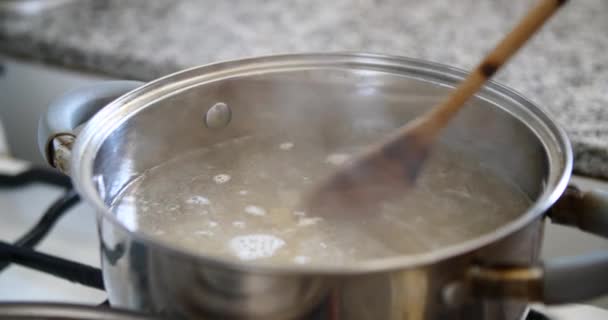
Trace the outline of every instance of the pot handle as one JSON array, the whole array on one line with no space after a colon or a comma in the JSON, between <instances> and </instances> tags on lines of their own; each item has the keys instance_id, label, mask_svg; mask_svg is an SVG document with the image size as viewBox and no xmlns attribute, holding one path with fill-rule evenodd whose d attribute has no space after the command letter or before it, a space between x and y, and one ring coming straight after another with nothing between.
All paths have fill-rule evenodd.
<instances>
[{"instance_id":1,"label":"pot handle","mask_svg":"<svg viewBox=\"0 0 608 320\"><path fill-rule=\"evenodd\" d=\"M142 85L142 82L116 80L118 81L106 81L78 88L68 92L52 102L49 106L46 113L39 121L38 136L38 142L40 151L50 165L59 169L65 173L69 173L69 160L70 150L76 136L77 127L89 120L96 113L110 102L124 94Z\"/></svg>"},{"instance_id":2,"label":"pot handle","mask_svg":"<svg viewBox=\"0 0 608 320\"><path fill-rule=\"evenodd\" d=\"M584 192L577 188L576 186L570 185L548 213L553 222L560 224L577 227L584 231L603 237L608 238L608 192L605 191L595 190Z\"/></svg>"},{"instance_id":3,"label":"pot handle","mask_svg":"<svg viewBox=\"0 0 608 320\"><path fill-rule=\"evenodd\" d=\"M545 274L544 279L544 303L560 303L584 300L608 293L608 252L597 252L582 256L555 258L544 263ZM597 190L584 192L574 186L569 186L561 197L552 208L549 213L552 222L577 227L588 232L608 239L608 192Z\"/></svg>"},{"instance_id":4,"label":"pot handle","mask_svg":"<svg viewBox=\"0 0 608 320\"><path fill-rule=\"evenodd\" d=\"M479 266L472 268L469 272L469 282L473 295L485 298L516 298L541 302L548 304L559 304L590 299L608 293L608 252L597 252L589 254L569 257L554 258L543 262L542 266L530 267L489 267ZM567 190L551 209L548 213L553 222L577 227L583 230L603 237L608 238L608 193L597 190L584 193L574 186L569 186Z\"/></svg>"}]
</instances>

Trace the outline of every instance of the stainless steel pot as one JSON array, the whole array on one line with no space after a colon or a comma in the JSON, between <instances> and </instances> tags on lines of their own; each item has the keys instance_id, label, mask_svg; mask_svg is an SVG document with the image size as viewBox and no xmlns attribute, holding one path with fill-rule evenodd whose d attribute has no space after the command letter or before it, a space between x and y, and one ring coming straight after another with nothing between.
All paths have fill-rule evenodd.
<instances>
[{"instance_id":1,"label":"stainless steel pot","mask_svg":"<svg viewBox=\"0 0 608 320\"><path fill-rule=\"evenodd\" d=\"M340 267L263 267L192 254L130 229L107 208L124 185L146 170L184 152L246 133L316 132L321 142L369 130L388 132L428 109L465 76L465 72L446 66L405 58L363 54L341 54L335 53L273 56L219 63L186 70L146 84L122 81L102 83L71 92L53 103L40 124L40 147L51 164L70 174L80 194L97 210L104 278L112 305L167 314L174 318L241 319L517 319L525 310L527 300L557 303L583 299L608 292L608 253L562 260L538 262L544 216L553 211L557 219L600 234L608 234L608 201L596 194L583 194L573 189L564 195L572 166L572 152L565 133L540 108L513 91L493 82L487 85L445 131L441 139L474 157L524 191L535 202L518 219L474 240L422 254L371 261ZM231 107L231 120L225 128L204 125L205 114L219 101Z\"/></svg>"}]
</instances>

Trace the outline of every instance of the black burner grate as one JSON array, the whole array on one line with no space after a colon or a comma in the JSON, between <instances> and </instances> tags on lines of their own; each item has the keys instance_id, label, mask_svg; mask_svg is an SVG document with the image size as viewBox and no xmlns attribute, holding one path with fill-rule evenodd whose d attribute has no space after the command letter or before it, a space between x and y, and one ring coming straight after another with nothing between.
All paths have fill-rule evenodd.
<instances>
[{"instance_id":1,"label":"black burner grate","mask_svg":"<svg viewBox=\"0 0 608 320\"><path fill-rule=\"evenodd\" d=\"M63 188L67 191L47 209L36 224L22 236L12 244L0 241L0 272L13 263L44 272L90 287L103 290L103 284L101 270L97 268L38 252L33 250L52 230L55 225L66 212L79 202L80 198L74 189L68 177L52 169L33 167L17 175L0 175L0 188L19 188L35 183L40 183Z\"/></svg>"}]
</instances>

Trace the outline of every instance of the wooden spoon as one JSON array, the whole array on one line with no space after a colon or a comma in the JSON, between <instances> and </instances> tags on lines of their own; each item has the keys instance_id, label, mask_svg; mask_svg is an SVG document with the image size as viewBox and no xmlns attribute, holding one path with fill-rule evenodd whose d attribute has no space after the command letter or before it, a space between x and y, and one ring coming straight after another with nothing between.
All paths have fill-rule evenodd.
<instances>
[{"instance_id":1,"label":"wooden spoon","mask_svg":"<svg viewBox=\"0 0 608 320\"><path fill-rule=\"evenodd\" d=\"M377 145L373 146L366 152L347 163L319 185L305 200L304 208L313 215L329 216L342 212L352 213L373 211L382 202L403 194L412 186L425 161L436 138L440 132L463 106L467 100L479 90L482 86L567 0L541 0L537 6L533 7L512 31L498 44L451 94L444 101L422 116L398 129L394 134Z\"/></svg>"}]
</instances>

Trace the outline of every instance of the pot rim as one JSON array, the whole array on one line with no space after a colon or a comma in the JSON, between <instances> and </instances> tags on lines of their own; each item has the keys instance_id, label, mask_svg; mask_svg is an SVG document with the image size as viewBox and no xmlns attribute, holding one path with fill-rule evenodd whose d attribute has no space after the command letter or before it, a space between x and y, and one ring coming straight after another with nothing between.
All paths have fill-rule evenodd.
<instances>
[{"instance_id":1,"label":"pot rim","mask_svg":"<svg viewBox=\"0 0 608 320\"><path fill-rule=\"evenodd\" d=\"M362 261L356 264L335 266L255 264L207 255L196 254L174 245L153 238L141 232L130 230L113 215L96 190L93 174L93 163L98 150L106 139L121 123L152 102L165 96L193 86L230 77L294 68L355 64L407 68L423 72L427 75L440 76L461 80L468 74L464 70L446 65L423 60L396 56L354 52L333 52L329 53L306 53L271 55L218 62L182 70L147 83L111 102L90 120L84 127L76 140L72 155L72 179L76 188L84 199L95 208L99 217L108 220L112 225L136 240L161 250L166 254L221 268L260 273L311 275L342 275L378 272L423 266L471 252L501 239L521 229L542 215L560 196L568 185L573 164L572 149L566 133L548 114L535 104L510 88L489 80L481 92L491 92L508 98L535 117L553 139L544 138L535 133L550 158L551 154L546 149L552 145L561 157L560 168L550 163L546 187L524 214L491 232L476 238L423 253ZM530 123L515 117L532 130ZM448 84L436 81L444 86Z\"/></svg>"}]
</instances>

